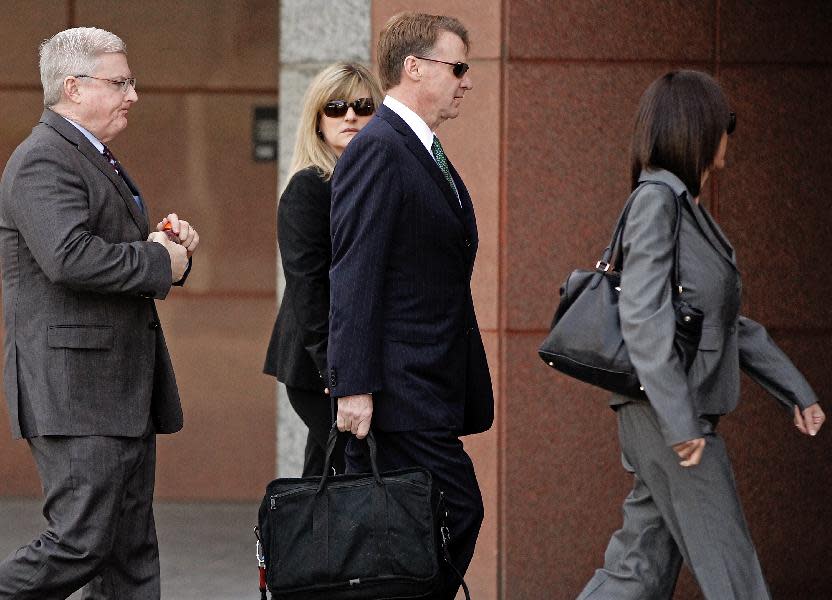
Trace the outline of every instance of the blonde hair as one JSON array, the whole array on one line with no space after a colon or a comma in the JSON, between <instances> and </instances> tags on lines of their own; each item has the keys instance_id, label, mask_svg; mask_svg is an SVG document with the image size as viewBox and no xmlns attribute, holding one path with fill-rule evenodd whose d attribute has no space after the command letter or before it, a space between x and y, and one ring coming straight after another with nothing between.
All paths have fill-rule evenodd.
<instances>
[{"instance_id":1,"label":"blonde hair","mask_svg":"<svg viewBox=\"0 0 832 600\"><path fill-rule=\"evenodd\" d=\"M322 70L311 82L305 94L293 154L288 173L289 179L294 173L309 167L315 167L320 170L325 180L331 178L337 159L336 155L326 143L318 130L323 108L328 102L339 99L348 101L356 94L364 90L372 97L376 110L381 104L383 96L375 77L363 65L351 63L336 63Z\"/></svg>"}]
</instances>

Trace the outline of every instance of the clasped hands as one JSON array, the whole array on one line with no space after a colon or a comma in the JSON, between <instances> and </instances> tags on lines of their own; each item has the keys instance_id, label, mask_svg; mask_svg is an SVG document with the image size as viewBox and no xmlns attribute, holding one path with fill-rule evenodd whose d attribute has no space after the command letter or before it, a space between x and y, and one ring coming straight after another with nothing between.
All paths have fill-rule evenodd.
<instances>
[{"instance_id":1,"label":"clasped hands","mask_svg":"<svg viewBox=\"0 0 832 600\"><path fill-rule=\"evenodd\" d=\"M794 424L803 435L815 436L822 426L825 420L825 415L819 404L815 403L801 411L798 406L794 406ZM705 446L705 438L697 438L676 444L672 447L681 460L679 464L684 467L696 466L700 462Z\"/></svg>"},{"instance_id":2,"label":"clasped hands","mask_svg":"<svg viewBox=\"0 0 832 600\"><path fill-rule=\"evenodd\" d=\"M189 259L193 254L199 243L199 236L195 228L188 222L180 219L174 212L164 218L156 225L156 230L149 235L147 241L158 242L166 248L170 256L172 277L172 282L176 282L182 279L187 268ZM169 225L167 233L165 229L166 225Z\"/></svg>"}]
</instances>

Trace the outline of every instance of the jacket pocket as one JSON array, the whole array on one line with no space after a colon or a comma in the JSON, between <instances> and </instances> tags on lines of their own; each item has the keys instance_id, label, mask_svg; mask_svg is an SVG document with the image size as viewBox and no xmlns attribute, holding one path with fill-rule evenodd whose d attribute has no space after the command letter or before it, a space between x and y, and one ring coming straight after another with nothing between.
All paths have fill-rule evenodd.
<instances>
[{"instance_id":1,"label":"jacket pocket","mask_svg":"<svg viewBox=\"0 0 832 600\"><path fill-rule=\"evenodd\" d=\"M113 327L106 325L48 325L47 340L49 347L58 348L90 349L107 350L112 349L114 341Z\"/></svg>"}]
</instances>

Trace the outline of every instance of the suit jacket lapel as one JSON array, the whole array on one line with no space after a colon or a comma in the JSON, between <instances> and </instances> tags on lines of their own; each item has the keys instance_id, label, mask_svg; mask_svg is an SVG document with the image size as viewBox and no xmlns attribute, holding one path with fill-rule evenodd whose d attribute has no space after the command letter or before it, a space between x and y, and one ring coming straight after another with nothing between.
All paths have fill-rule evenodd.
<instances>
[{"instance_id":1,"label":"suit jacket lapel","mask_svg":"<svg viewBox=\"0 0 832 600\"><path fill-rule=\"evenodd\" d=\"M134 196L141 198L141 194L139 189L122 164L120 173L124 183L126 184L130 193L131 204L128 204L134 219L138 218L140 227L145 237L148 235L148 222L146 212L146 205L136 203ZM124 197L123 192L121 197Z\"/></svg>"},{"instance_id":2,"label":"suit jacket lapel","mask_svg":"<svg viewBox=\"0 0 832 600\"><path fill-rule=\"evenodd\" d=\"M434 180L442 191L444 197L454 214L462 221L463 215L459 200L434 159L410 127L393 111L388 107L382 104L377 113L379 117L384 119L397 131L403 136L406 145Z\"/></svg>"},{"instance_id":3,"label":"suit jacket lapel","mask_svg":"<svg viewBox=\"0 0 832 600\"><path fill-rule=\"evenodd\" d=\"M707 212L704 206L698 206L693 203L686 193L686 199L688 206L696 221L699 228L712 247L736 269L734 251L727 239Z\"/></svg>"},{"instance_id":4,"label":"suit jacket lapel","mask_svg":"<svg viewBox=\"0 0 832 600\"><path fill-rule=\"evenodd\" d=\"M59 115L48 109L41 116L41 121L54 129L61 135L76 146L81 153L100 171L112 182L124 202L133 220L144 238L148 236L148 228L147 219L134 200L132 192L123 178L116 173L109 162L90 142L81 132Z\"/></svg>"},{"instance_id":5,"label":"suit jacket lapel","mask_svg":"<svg viewBox=\"0 0 832 600\"><path fill-rule=\"evenodd\" d=\"M449 159L448 165L460 195L457 206L461 205L463 219L468 235L471 239L475 251L478 243L478 234L472 200L466 186Z\"/></svg>"}]
</instances>

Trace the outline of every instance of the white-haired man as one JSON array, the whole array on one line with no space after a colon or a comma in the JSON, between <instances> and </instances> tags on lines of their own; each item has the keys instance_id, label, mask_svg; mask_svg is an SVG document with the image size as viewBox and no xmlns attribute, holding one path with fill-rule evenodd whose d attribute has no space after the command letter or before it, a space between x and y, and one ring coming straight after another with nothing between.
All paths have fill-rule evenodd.
<instances>
[{"instance_id":1,"label":"white-haired man","mask_svg":"<svg viewBox=\"0 0 832 600\"><path fill-rule=\"evenodd\" d=\"M150 234L145 205L137 187L106 145L126 128L129 109L138 100L123 41L112 33L94 28L74 28L56 34L40 46L40 65L45 111L29 137L13 153L0 180L0 254L5 326L5 390L13 436L27 439L37 465L45 496L44 513L49 526L38 538L0 562L0 599L63 599L86 584L84 598L153 600L160 597L158 552L152 508L155 468L155 433L172 433L182 428L182 412L174 375L153 299L166 297L171 285L183 283L200 238L194 228L171 212ZM163 229L170 223L170 239Z\"/></svg>"}]
</instances>

